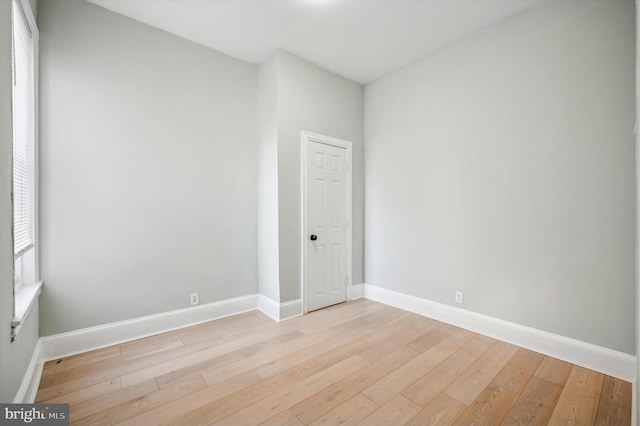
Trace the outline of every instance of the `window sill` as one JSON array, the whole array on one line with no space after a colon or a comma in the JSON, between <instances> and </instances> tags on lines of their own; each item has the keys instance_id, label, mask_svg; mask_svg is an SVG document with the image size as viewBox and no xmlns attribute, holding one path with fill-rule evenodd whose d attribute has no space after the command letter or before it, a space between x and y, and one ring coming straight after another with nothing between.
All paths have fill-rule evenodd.
<instances>
[{"instance_id":1,"label":"window sill","mask_svg":"<svg viewBox=\"0 0 640 426\"><path fill-rule=\"evenodd\" d=\"M43 284L41 281L32 285L24 286L19 289L15 295L15 302L14 317L12 323L12 340L15 338L36 300L41 292Z\"/></svg>"}]
</instances>

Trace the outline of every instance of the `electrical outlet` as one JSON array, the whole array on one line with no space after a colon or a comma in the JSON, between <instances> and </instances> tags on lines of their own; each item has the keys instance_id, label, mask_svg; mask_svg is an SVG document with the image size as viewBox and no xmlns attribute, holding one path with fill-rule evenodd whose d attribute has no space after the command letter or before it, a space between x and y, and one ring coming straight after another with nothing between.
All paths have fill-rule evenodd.
<instances>
[{"instance_id":1,"label":"electrical outlet","mask_svg":"<svg viewBox=\"0 0 640 426\"><path fill-rule=\"evenodd\" d=\"M455 299L456 303L462 304L463 302L463 293L460 291L456 291L455 294Z\"/></svg>"},{"instance_id":2,"label":"electrical outlet","mask_svg":"<svg viewBox=\"0 0 640 426\"><path fill-rule=\"evenodd\" d=\"M199 303L199 294L197 293L192 293L190 296L190 305L193 306L198 305Z\"/></svg>"}]
</instances>

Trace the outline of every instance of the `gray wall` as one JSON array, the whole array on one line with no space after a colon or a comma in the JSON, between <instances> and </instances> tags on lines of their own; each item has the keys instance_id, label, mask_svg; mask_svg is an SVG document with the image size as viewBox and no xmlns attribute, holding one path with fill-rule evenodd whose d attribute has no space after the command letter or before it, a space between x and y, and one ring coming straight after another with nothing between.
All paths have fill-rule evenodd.
<instances>
[{"instance_id":1,"label":"gray wall","mask_svg":"<svg viewBox=\"0 0 640 426\"><path fill-rule=\"evenodd\" d=\"M372 83L365 89L366 191L366 283L443 303L454 305L454 291L464 291L463 308L628 353L635 354L635 231L634 106L635 15L633 1L547 2Z\"/></svg>"},{"instance_id":2,"label":"gray wall","mask_svg":"<svg viewBox=\"0 0 640 426\"><path fill-rule=\"evenodd\" d=\"M38 339L38 301L32 308L15 341L11 344L10 327L13 317L13 256L11 191L12 157L11 70L11 2L7 0L0 0L0 166L0 402L5 403L12 402L21 384Z\"/></svg>"},{"instance_id":3,"label":"gray wall","mask_svg":"<svg viewBox=\"0 0 640 426\"><path fill-rule=\"evenodd\" d=\"M280 302L279 257L278 191L278 114L277 79L278 67L277 54L274 54L258 68L258 188L258 280L260 293L276 302Z\"/></svg>"},{"instance_id":4,"label":"gray wall","mask_svg":"<svg viewBox=\"0 0 640 426\"><path fill-rule=\"evenodd\" d=\"M330 72L285 51L277 51L278 143L279 242L280 272L280 302L300 299L301 277L301 131L307 131L351 141L353 146L353 283L363 283L364 208L363 105L363 88L358 84Z\"/></svg>"},{"instance_id":5,"label":"gray wall","mask_svg":"<svg viewBox=\"0 0 640 426\"><path fill-rule=\"evenodd\" d=\"M257 72L255 67L82 1L42 1L39 6L41 37L41 204L42 276L46 286L41 300L42 334L47 335L187 307L190 293L199 291L201 304L257 292L257 237L256 114Z\"/></svg>"}]
</instances>

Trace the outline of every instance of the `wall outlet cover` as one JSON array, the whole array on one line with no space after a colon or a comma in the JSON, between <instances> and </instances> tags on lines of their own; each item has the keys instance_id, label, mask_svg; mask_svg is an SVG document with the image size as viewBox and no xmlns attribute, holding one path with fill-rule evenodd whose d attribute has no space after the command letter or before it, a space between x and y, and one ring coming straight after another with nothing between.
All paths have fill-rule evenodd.
<instances>
[{"instance_id":1,"label":"wall outlet cover","mask_svg":"<svg viewBox=\"0 0 640 426\"><path fill-rule=\"evenodd\" d=\"M199 303L199 294L197 293L192 293L190 296L190 305L193 306L198 305Z\"/></svg>"}]
</instances>

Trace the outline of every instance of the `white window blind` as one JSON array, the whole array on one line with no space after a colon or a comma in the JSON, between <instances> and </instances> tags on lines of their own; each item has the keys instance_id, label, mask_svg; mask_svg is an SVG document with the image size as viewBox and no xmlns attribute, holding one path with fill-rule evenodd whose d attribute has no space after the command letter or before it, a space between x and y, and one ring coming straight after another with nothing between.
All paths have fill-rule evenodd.
<instances>
[{"instance_id":1,"label":"white window blind","mask_svg":"<svg viewBox=\"0 0 640 426\"><path fill-rule=\"evenodd\" d=\"M13 124L13 188L14 230L14 256L18 257L33 246L34 222L34 183L35 118L34 41L19 2L13 0L13 88L12 92Z\"/></svg>"}]
</instances>

